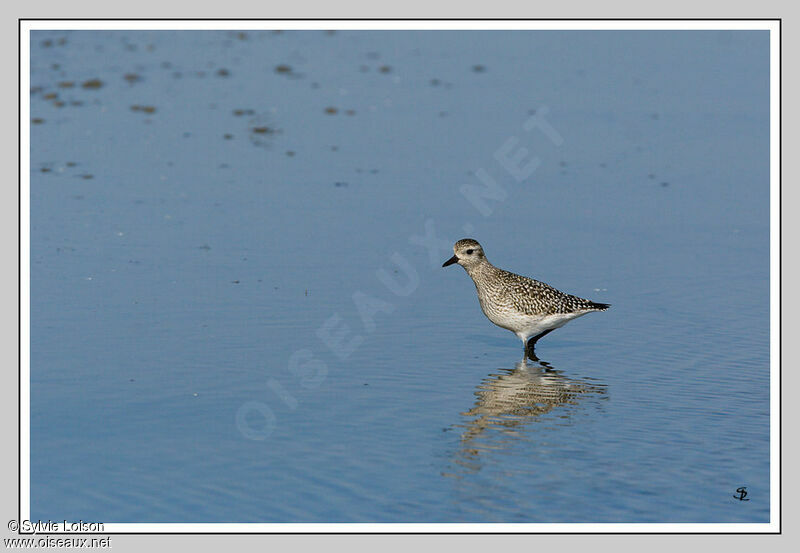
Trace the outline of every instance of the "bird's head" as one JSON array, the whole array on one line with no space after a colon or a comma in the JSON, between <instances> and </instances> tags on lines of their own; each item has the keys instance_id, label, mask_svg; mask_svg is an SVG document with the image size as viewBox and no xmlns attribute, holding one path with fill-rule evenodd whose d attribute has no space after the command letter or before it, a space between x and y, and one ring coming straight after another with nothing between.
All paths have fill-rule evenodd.
<instances>
[{"instance_id":1,"label":"bird's head","mask_svg":"<svg viewBox=\"0 0 800 553\"><path fill-rule=\"evenodd\" d=\"M451 258L444 262L442 266L445 267L457 263L466 268L475 266L485 260L485 256L481 245L473 239L466 238L456 242L453 248L455 254Z\"/></svg>"}]
</instances>

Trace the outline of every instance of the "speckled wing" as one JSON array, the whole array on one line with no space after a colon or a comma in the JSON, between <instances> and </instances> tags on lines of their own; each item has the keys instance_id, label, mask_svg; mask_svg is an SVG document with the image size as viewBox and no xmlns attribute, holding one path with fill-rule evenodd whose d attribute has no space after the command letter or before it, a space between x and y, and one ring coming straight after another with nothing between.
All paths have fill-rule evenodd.
<instances>
[{"instance_id":1,"label":"speckled wing","mask_svg":"<svg viewBox=\"0 0 800 553\"><path fill-rule=\"evenodd\" d=\"M504 271L504 294L514 309L529 315L538 315L562 313L570 313L589 310L606 310L610 305L595 302L561 292L548 284L515 274Z\"/></svg>"}]
</instances>

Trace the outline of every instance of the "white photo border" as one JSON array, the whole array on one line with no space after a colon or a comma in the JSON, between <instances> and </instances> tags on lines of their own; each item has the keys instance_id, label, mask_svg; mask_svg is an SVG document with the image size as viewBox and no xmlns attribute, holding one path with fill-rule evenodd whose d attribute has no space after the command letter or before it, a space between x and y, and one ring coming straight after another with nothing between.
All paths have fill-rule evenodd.
<instances>
[{"instance_id":1,"label":"white photo border","mask_svg":"<svg viewBox=\"0 0 800 553\"><path fill-rule=\"evenodd\" d=\"M781 19L367 19L19 19L19 199L20 230L19 253L20 332L19 399L19 521L30 520L30 157L30 32L41 30L414 30L765 30L770 32L770 458L770 523L104 523L102 535L117 534L501 534L781 534L781 348L780 335L781 279L781 118ZM70 535L91 535L85 532Z\"/></svg>"}]
</instances>

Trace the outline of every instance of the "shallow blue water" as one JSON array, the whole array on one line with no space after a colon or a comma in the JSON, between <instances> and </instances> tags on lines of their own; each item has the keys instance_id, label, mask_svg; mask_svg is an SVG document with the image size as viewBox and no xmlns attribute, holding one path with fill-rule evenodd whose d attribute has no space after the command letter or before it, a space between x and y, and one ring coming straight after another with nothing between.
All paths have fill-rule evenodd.
<instances>
[{"instance_id":1,"label":"shallow blue water","mask_svg":"<svg viewBox=\"0 0 800 553\"><path fill-rule=\"evenodd\" d=\"M769 518L769 235L768 34L752 32L33 32L31 53L31 519L115 522L459 522L767 522ZM614 307L582 318L540 340L537 353L547 365L519 365L523 349L515 336L490 324L480 312L473 285L460 267L441 268L452 242L467 235L481 241L492 263ZM740 486L747 486L749 503L732 499Z\"/></svg>"}]
</instances>

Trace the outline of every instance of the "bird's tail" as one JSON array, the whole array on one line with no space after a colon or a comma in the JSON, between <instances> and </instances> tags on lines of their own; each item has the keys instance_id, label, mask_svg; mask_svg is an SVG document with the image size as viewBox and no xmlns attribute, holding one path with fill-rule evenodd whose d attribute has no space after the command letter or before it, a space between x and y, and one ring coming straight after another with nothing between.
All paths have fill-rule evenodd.
<instances>
[{"instance_id":1,"label":"bird's tail","mask_svg":"<svg viewBox=\"0 0 800 553\"><path fill-rule=\"evenodd\" d=\"M590 302L590 306L591 308L596 310L603 311L607 310L612 305L604 303Z\"/></svg>"}]
</instances>

